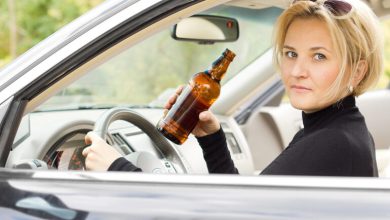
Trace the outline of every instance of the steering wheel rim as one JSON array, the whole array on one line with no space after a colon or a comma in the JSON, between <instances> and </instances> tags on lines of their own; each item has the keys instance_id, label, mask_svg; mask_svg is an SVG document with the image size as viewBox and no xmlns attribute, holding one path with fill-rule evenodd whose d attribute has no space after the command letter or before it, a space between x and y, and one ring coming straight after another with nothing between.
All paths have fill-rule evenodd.
<instances>
[{"instance_id":1,"label":"steering wheel rim","mask_svg":"<svg viewBox=\"0 0 390 220\"><path fill-rule=\"evenodd\" d=\"M99 118L96 122L93 131L94 132L103 139L105 139L105 137L108 132L108 126L115 121L119 120L123 120L128 122L134 125L140 129L151 139L154 144L154 147L162 154L163 158L165 158L173 164L177 173L187 173L188 169L178 151L160 134L152 123L148 120L138 113L128 108L122 107L115 107L104 112Z\"/></svg>"}]
</instances>

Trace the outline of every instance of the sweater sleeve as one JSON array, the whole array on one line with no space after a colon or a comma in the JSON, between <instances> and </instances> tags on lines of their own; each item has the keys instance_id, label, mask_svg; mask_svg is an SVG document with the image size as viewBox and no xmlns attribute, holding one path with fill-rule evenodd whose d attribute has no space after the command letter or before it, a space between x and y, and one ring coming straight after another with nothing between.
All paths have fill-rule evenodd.
<instances>
[{"instance_id":1,"label":"sweater sleeve","mask_svg":"<svg viewBox=\"0 0 390 220\"><path fill-rule=\"evenodd\" d=\"M142 172L142 170L136 166L131 163L131 162L127 160L123 157L120 157L113 162L108 169L108 171L125 171L138 172Z\"/></svg>"},{"instance_id":2,"label":"sweater sleeve","mask_svg":"<svg viewBox=\"0 0 390 220\"><path fill-rule=\"evenodd\" d=\"M237 174L239 173L232 160L227 145L227 144L225 135L221 127L221 129L214 133L206 136L201 137L197 137L198 142L203 150L203 155L207 165L209 173L214 173Z\"/></svg>"}]
</instances>

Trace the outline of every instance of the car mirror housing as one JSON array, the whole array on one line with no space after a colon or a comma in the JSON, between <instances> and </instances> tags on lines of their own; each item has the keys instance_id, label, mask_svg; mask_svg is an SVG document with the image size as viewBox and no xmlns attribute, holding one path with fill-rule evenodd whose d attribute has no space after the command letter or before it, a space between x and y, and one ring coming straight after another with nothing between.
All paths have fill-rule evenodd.
<instances>
[{"instance_id":1,"label":"car mirror housing","mask_svg":"<svg viewBox=\"0 0 390 220\"><path fill-rule=\"evenodd\" d=\"M182 20L174 26L172 33L172 37L177 40L189 41L193 41L202 44L212 44L216 42L229 42L236 41L239 36L239 25L237 20L233 18L211 15L194 15L196 16L189 17Z\"/></svg>"}]
</instances>

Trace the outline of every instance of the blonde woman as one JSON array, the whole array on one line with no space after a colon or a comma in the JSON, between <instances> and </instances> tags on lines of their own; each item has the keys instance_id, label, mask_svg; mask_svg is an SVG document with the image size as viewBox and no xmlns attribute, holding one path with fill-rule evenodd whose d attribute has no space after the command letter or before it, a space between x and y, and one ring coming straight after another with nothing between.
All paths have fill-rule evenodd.
<instances>
[{"instance_id":1,"label":"blonde woman","mask_svg":"<svg viewBox=\"0 0 390 220\"><path fill-rule=\"evenodd\" d=\"M302 111L304 129L298 132L284 151L260 173L263 174L337 176L377 176L374 142L367 128L364 118L355 104L355 97L361 94L376 83L382 71L383 59L382 51L383 45L378 20L369 7L359 0L330 0L314 1L302 0L293 2L290 7L286 9L278 19L275 30L274 63L280 73L292 106ZM218 121L211 112L207 111L199 115L200 121L192 133L196 136L201 147L210 173L238 173L230 156L223 131ZM109 160L105 160L105 168L111 170L140 170L129 162L117 155ZM90 133L86 138L87 143L92 143L91 149L85 150L85 156L100 142L99 138ZM166 103L166 108L170 109L175 102L178 95L175 95ZM89 168L93 169L102 163L89 162ZM182 91L179 87L177 94Z\"/></svg>"}]
</instances>

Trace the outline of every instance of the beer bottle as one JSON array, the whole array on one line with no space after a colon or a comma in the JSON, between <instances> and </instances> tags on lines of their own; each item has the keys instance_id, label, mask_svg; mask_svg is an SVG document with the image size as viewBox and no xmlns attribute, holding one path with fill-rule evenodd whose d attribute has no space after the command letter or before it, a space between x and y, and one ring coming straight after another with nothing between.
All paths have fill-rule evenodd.
<instances>
[{"instance_id":1,"label":"beer bottle","mask_svg":"<svg viewBox=\"0 0 390 220\"><path fill-rule=\"evenodd\" d=\"M213 104L220 94L220 82L223 76L224 76L229 65L236 55L227 48L220 57L214 62L209 70L194 74L185 88L165 117L160 120L157 125L157 129L168 139L177 144L181 144L185 142L192 131L195 127L199 120L199 114L204 111L209 109L209 107Z\"/></svg>"}]
</instances>

